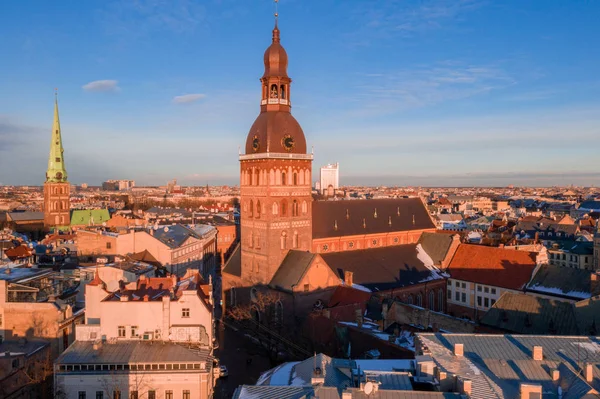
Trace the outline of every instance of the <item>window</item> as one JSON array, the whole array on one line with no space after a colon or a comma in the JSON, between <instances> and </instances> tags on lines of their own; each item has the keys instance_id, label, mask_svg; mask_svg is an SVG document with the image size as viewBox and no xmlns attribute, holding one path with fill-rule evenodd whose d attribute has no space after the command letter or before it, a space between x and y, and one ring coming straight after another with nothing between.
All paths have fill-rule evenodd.
<instances>
[{"instance_id":1,"label":"window","mask_svg":"<svg viewBox=\"0 0 600 399\"><path fill-rule=\"evenodd\" d=\"M438 292L438 310L439 312L443 312L444 310L444 293L442 289L441 288Z\"/></svg>"},{"instance_id":2,"label":"window","mask_svg":"<svg viewBox=\"0 0 600 399\"><path fill-rule=\"evenodd\" d=\"M148 399L156 399L156 392L153 390L149 390L148 393Z\"/></svg>"},{"instance_id":3,"label":"window","mask_svg":"<svg viewBox=\"0 0 600 399\"><path fill-rule=\"evenodd\" d=\"M484 291L485 293L489 293L489 287L484 287Z\"/></svg>"},{"instance_id":4,"label":"window","mask_svg":"<svg viewBox=\"0 0 600 399\"><path fill-rule=\"evenodd\" d=\"M274 202L272 206L272 213L273 215L277 215L278 213L278 207L279 209L277 202Z\"/></svg>"},{"instance_id":5,"label":"window","mask_svg":"<svg viewBox=\"0 0 600 399\"><path fill-rule=\"evenodd\" d=\"M447 284L450 288L451 284L451 281L449 280L448 279Z\"/></svg>"},{"instance_id":6,"label":"window","mask_svg":"<svg viewBox=\"0 0 600 399\"><path fill-rule=\"evenodd\" d=\"M304 284L304 292L309 292L310 288L310 285L308 284Z\"/></svg>"},{"instance_id":7,"label":"window","mask_svg":"<svg viewBox=\"0 0 600 399\"><path fill-rule=\"evenodd\" d=\"M458 287L456 288L460 287L460 283L458 281L456 282L455 283L455 287Z\"/></svg>"},{"instance_id":8,"label":"window","mask_svg":"<svg viewBox=\"0 0 600 399\"><path fill-rule=\"evenodd\" d=\"M287 173L283 172L281 174L281 183L282 185L286 185L287 184L286 179L286 174Z\"/></svg>"},{"instance_id":9,"label":"window","mask_svg":"<svg viewBox=\"0 0 600 399\"><path fill-rule=\"evenodd\" d=\"M466 283L463 282L462 284L462 288L465 289L466 289Z\"/></svg>"},{"instance_id":10,"label":"window","mask_svg":"<svg viewBox=\"0 0 600 399\"><path fill-rule=\"evenodd\" d=\"M298 178L297 173L293 173L293 184L294 186L298 185Z\"/></svg>"},{"instance_id":11,"label":"window","mask_svg":"<svg viewBox=\"0 0 600 399\"><path fill-rule=\"evenodd\" d=\"M256 217L259 218L260 218L261 214L261 205L260 200L257 201L256 210Z\"/></svg>"},{"instance_id":12,"label":"window","mask_svg":"<svg viewBox=\"0 0 600 399\"><path fill-rule=\"evenodd\" d=\"M460 300L460 294L459 292L455 292L455 301L459 302Z\"/></svg>"},{"instance_id":13,"label":"window","mask_svg":"<svg viewBox=\"0 0 600 399\"><path fill-rule=\"evenodd\" d=\"M298 204L297 200L293 200L292 207L292 216L298 216L299 214L298 209Z\"/></svg>"},{"instance_id":14,"label":"window","mask_svg":"<svg viewBox=\"0 0 600 399\"><path fill-rule=\"evenodd\" d=\"M485 297L484 300L484 305L487 309L489 306L489 298Z\"/></svg>"},{"instance_id":15,"label":"window","mask_svg":"<svg viewBox=\"0 0 600 399\"><path fill-rule=\"evenodd\" d=\"M130 394L130 399L138 399L138 391L131 391Z\"/></svg>"},{"instance_id":16,"label":"window","mask_svg":"<svg viewBox=\"0 0 600 399\"><path fill-rule=\"evenodd\" d=\"M81 399L86 399L86 391L79 391L78 394L78 398Z\"/></svg>"},{"instance_id":17,"label":"window","mask_svg":"<svg viewBox=\"0 0 600 399\"><path fill-rule=\"evenodd\" d=\"M284 199L281 203L281 216L287 216L287 204L285 200Z\"/></svg>"},{"instance_id":18,"label":"window","mask_svg":"<svg viewBox=\"0 0 600 399\"><path fill-rule=\"evenodd\" d=\"M173 399L173 392L172 390L169 390L165 391L165 399Z\"/></svg>"},{"instance_id":19,"label":"window","mask_svg":"<svg viewBox=\"0 0 600 399\"><path fill-rule=\"evenodd\" d=\"M104 395L103 391L96 391L96 399L104 399Z\"/></svg>"},{"instance_id":20,"label":"window","mask_svg":"<svg viewBox=\"0 0 600 399\"><path fill-rule=\"evenodd\" d=\"M467 301L466 297L466 293L462 293L461 298L463 303L466 303Z\"/></svg>"},{"instance_id":21,"label":"window","mask_svg":"<svg viewBox=\"0 0 600 399\"><path fill-rule=\"evenodd\" d=\"M481 307L482 305L482 298L481 296L477 296L477 305Z\"/></svg>"},{"instance_id":22,"label":"window","mask_svg":"<svg viewBox=\"0 0 600 399\"><path fill-rule=\"evenodd\" d=\"M412 295L408 295L407 302L412 305L413 303L413 297Z\"/></svg>"},{"instance_id":23,"label":"window","mask_svg":"<svg viewBox=\"0 0 600 399\"><path fill-rule=\"evenodd\" d=\"M416 298L417 298L417 306L422 307L422 295L419 293Z\"/></svg>"},{"instance_id":24,"label":"window","mask_svg":"<svg viewBox=\"0 0 600 399\"><path fill-rule=\"evenodd\" d=\"M496 294L496 289L495 288L491 288L491 294L495 294L494 295Z\"/></svg>"},{"instance_id":25,"label":"window","mask_svg":"<svg viewBox=\"0 0 600 399\"><path fill-rule=\"evenodd\" d=\"M482 287L478 285L477 287L477 291L480 292L482 291Z\"/></svg>"},{"instance_id":26,"label":"window","mask_svg":"<svg viewBox=\"0 0 600 399\"><path fill-rule=\"evenodd\" d=\"M428 305L430 310L435 311L435 296L434 291L430 291L429 296L429 301Z\"/></svg>"},{"instance_id":27,"label":"window","mask_svg":"<svg viewBox=\"0 0 600 399\"><path fill-rule=\"evenodd\" d=\"M491 306L493 306L496 302L496 300L495 299L491 299Z\"/></svg>"},{"instance_id":28,"label":"window","mask_svg":"<svg viewBox=\"0 0 600 399\"><path fill-rule=\"evenodd\" d=\"M450 301L452 298L452 292L453 291L449 290L447 292L447 297Z\"/></svg>"},{"instance_id":29,"label":"window","mask_svg":"<svg viewBox=\"0 0 600 399\"><path fill-rule=\"evenodd\" d=\"M131 326L131 337L137 337L139 336L138 327L139 326Z\"/></svg>"},{"instance_id":30,"label":"window","mask_svg":"<svg viewBox=\"0 0 600 399\"><path fill-rule=\"evenodd\" d=\"M106 245L106 249L110 249L112 248L112 244L111 242L107 242Z\"/></svg>"},{"instance_id":31,"label":"window","mask_svg":"<svg viewBox=\"0 0 600 399\"><path fill-rule=\"evenodd\" d=\"M182 311L182 318L189 318L190 316L190 308L183 308Z\"/></svg>"},{"instance_id":32,"label":"window","mask_svg":"<svg viewBox=\"0 0 600 399\"><path fill-rule=\"evenodd\" d=\"M126 336L126 331L125 326L118 326L118 337L121 338L125 338Z\"/></svg>"},{"instance_id":33,"label":"window","mask_svg":"<svg viewBox=\"0 0 600 399\"><path fill-rule=\"evenodd\" d=\"M183 393L183 399L190 399L190 391L188 390L184 390Z\"/></svg>"},{"instance_id":34,"label":"window","mask_svg":"<svg viewBox=\"0 0 600 399\"><path fill-rule=\"evenodd\" d=\"M121 391L117 390L116 389L113 393L113 399L121 399Z\"/></svg>"}]
</instances>

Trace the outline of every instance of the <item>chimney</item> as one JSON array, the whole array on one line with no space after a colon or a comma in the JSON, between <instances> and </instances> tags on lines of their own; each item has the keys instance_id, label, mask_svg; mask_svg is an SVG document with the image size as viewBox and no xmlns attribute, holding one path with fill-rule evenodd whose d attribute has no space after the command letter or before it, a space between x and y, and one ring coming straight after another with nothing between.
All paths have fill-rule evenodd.
<instances>
[{"instance_id":1,"label":"chimney","mask_svg":"<svg viewBox=\"0 0 600 399\"><path fill-rule=\"evenodd\" d=\"M557 369L552 369L551 371L551 375L552 381L558 381L560 378L560 371Z\"/></svg>"},{"instance_id":2,"label":"chimney","mask_svg":"<svg viewBox=\"0 0 600 399\"><path fill-rule=\"evenodd\" d=\"M532 356L533 356L533 360L539 361L543 360L543 347L541 346L534 346Z\"/></svg>"},{"instance_id":3,"label":"chimney","mask_svg":"<svg viewBox=\"0 0 600 399\"><path fill-rule=\"evenodd\" d=\"M345 271L344 274L344 281L347 286L352 287L353 285L353 272L347 271Z\"/></svg>"},{"instance_id":4,"label":"chimney","mask_svg":"<svg viewBox=\"0 0 600 399\"><path fill-rule=\"evenodd\" d=\"M355 312L356 322L358 326L358 328L362 328L363 322L363 320L362 309L358 308L360 309L356 309Z\"/></svg>"},{"instance_id":5,"label":"chimney","mask_svg":"<svg viewBox=\"0 0 600 399\"><path fill-rule=\"evenodd\" d=\"M129 301L129 297L127 295L123 295L120 297L120 301L124 302Z\"/></svg>"},{"instance_id":6,"label":"chimney","mask_svg":"<svg viewBox=\"0 0 600 399\"><path fill-rule=\"evenodd\" d=\"M322 384L324 384L325 380L322 370L320 367L316 367L315 369L314 367L313 373L311 379L311 385Z\"/></svg>"},{"instance_id":7,"label":"chimney","mask_svg":"<svg viewBox=\"0 0 600 399\"><path fill-rule=\"evenodd\" d=\"M519 398L522 399L531 399L533 393L538 395L533 397L537 397L541 398L542 396L542 387L541 385L533 384L521 383L519 389L520 387L520 393Z\"/></svg>"},{"instance_id":8,"label":"chimney","mask_svg":"<svg viewBox=\"0 0 600 399\"><path fill-rule=\"evenodd\" d=\"M353 395L352 396L352 392L343 392L342 395L342 399L352 399Z\"/></svg>"},{"instance_id":9,"label":"chimney","mask_svg":"<svg viewBox=\"0 0 600 399\"><path fill-rule=\"evenodd\" d=\"M144 295L143 297L143 301L146 302L150 301L149 300L149 295Z\"/></svg>"},{"instance_id":10,"label":"chimney","mask_svg":"<svg viewBox=\"0 0 600 399\"><path fill-rule=\"evenodd\" d=\"M593 365L590 363L586 363L584 366L584 375L586 382L590 383L592 382L594 378L593 369Z\"/></svg>"},{"instance_id":11,"label":"chimney","mask_svg":"<svg viewBox=\"0 0 600 399\"><path fill-rule=\"evenodd\" d=\"M470 396L472 392L472 381L469 379L465 379L461 378L460 380L459 378L459 389L460 393L466 395Z\"/></svg>"},{"instance_id":12,"label":"chimney","mask_svg":"<svg viewBox=\"0 0 600 399\"><path fill-rule=\"evenodd\" d=\"M454 346L454 355L458 357L462 357L464 354L464 347L462 343L455 343Z\"/></svg>"}]
</instances>

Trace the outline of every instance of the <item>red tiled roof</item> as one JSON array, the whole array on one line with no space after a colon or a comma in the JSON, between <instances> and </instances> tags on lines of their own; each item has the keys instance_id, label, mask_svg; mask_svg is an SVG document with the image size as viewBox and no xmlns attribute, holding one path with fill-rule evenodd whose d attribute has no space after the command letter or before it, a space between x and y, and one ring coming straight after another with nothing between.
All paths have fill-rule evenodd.
<instances>
[{"instance_id":1,"label":"red tiled roof","mask_svg":"<svg viewBox=\"0 0 600 399\"><path fill-rule=\"evenodd\" d=\"M30 257L32 254L32 250L25 245L21 245L16 247L5 250L5 254L9 259L13 260Z\"/></svg>"},{"instance_id":2,"label":"red tiled roof","mask_svg":"<svg viewBox=\"0 0 600 399\"><path fill-rule=\"evenodd\" d=\"M96 269L95 275L93 280L88 283L88 285L93 286L98 286L104 284L104 283L99 276L99 274L97 270Z\"/></svg>"},{"instance_id":3,"label":"red tiled roof","mask_svg":"<svg viewBox=\"0 0 600 399\"><path fill-rule=\"evenodd\" d=\"M448 268L451 278L483 284L517 290L522 289L529 281L536 266L536 253L532 252L476 245L460 244Z\"/></svg>"}]
</instances>

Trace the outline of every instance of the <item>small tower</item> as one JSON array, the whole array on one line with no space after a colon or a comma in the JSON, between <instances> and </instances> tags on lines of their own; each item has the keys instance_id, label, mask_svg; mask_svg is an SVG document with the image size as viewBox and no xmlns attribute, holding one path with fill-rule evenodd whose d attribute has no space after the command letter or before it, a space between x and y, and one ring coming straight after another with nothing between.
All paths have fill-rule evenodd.
<instances>
[{"instance_id":1,"label":"small tower","mask_svg":"<svg viewBox=\"0 0 600 399\"><path fill-rule=\"evenodd\" d=\"M53 228L66 226L70 226L70 185L67 179L66 167L65 167L58 107L57 96L55 92L54 117L51 138L48 166L46 174L46 180L44 184L44 224L46 228Z\"/></svg>"}]
</instances>

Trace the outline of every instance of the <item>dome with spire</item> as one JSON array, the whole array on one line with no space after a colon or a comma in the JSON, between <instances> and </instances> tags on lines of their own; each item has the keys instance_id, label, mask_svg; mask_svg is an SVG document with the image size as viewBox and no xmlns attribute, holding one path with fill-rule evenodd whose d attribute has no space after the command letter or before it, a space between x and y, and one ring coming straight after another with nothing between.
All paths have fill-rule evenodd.
<instances>
[{"instance_id":1,"label":"dome with spire","mask_svg":"<svg viewBox=\"0 0 600 399\"><path fill-rule=\"evenodd\" d=\"M292 81L287 73L288 59L287 53L280 42L280 31L276 20L272 35L272 42L264 54L264 73L261 79L262 89L261 112L250 129L246 140L245 153L248 154L269 152L274 153L283 153L306 154L306 140L300 125L291 113L290 86Z\"/></svg>"}]
</instances>

